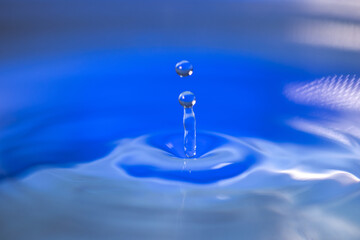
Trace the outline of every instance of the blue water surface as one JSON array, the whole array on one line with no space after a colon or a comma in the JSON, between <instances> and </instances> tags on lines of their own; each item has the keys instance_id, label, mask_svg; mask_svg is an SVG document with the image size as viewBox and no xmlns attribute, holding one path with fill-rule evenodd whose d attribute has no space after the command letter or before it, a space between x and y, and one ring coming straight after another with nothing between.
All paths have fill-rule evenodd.
<instances>
[{"instance_id":1,"label":"blue water surface","mask_svg":"<svg viewBox=\"0 0 360 240\"><path fill-rule=\"evenodd\" d=\"M236 136L255 136L267 138L277 141L299 141L307 145L317 140L288 128L283 121L289 116L309 114L310 109L290 103L283 95L283 88L286 83L300 79L306 80L315 77L296 68L239 54L198 49L178 51L171 49L160 51L149 49L137 49L133 51L102 51L74 54L65 57L39 61L34 60L23 64L9 64L2 69L0 78L8 80L2 82L1 91L8 96L2 108L3 116L1 120L1 163L3 176L19 173L29 167L39 164L64 164L91 161L106 155L112 148L112 143L118 139L169 130L177 130L182 128L182 110L177 101L178 94L185 90L190 90L197 94L198 103L195 107L199 129L226 133ZM195 66L195 72L191 77L179 79L174 70L174 63L183 58L190 59Z\"/></svg>"},{"instance_id":2,"label":"blue water surface","mask_svg":"<svg viewBox=\"0 0 360 240\"><path fill-rule=\"evenodd\" d=\"M359 48L355 37L359 35L359 6L354 2L339 3L332 1L215 1L189 0L124 1L105 0L42 1L4 0L0 6L0 175L0 239L58 240L137 239L222 239L275 239L358 240L360 235L360 162L359 158L360 132L360 110ZM183 107L179 105L178 96L184 90L196 94L197 158L187 159L183 151ZM181 79L175 72L175 64L182 60L191 61L194 73Z\"/></svg>"}]
</instances>

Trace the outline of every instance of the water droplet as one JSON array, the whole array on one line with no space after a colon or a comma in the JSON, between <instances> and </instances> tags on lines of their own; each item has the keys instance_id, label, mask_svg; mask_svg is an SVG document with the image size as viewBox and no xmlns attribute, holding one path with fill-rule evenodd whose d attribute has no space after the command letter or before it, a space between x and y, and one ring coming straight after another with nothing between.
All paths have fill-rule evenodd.
<instances>
[{"instance_id":1,"label":"water droplet","mask_svg":"<svg viewBox=\"0 0 360 240\"><path fill-rule=\"evenodd\" d=\"M179 101L180 103L184 108L183 122L184 128L184 150L187 157L194 157L196 154L196 122L195 115L193 109L194 104L195 106L196 100L195 96L192 92L188 91L185 91L179 95Z\"/></svg>"},{"instance_id":2,"label":"water droplet","mask_svg":"<svg viewBox=\"0 0 360 240\"><path fill-rule=\"evenodd\" d=\"M183 61L178 62L175 67L176 72L180 77L184 77L192 75L193 71L193 67L191 63L190 62L186 60L181 60Z\"/></svg>"},{"instance_id":3,"label":"water droplet","mask_svg":"<svg viewBox=\"0 0 360 240\"><path fill-rule=\"evenodd\" d=\"M194 94L193 93L189 91L184 91L186 92L182 92L179 96L179 103L185 108L190 108L194 106L196 102L196 98Z\"/></svg>"}]
</instances>

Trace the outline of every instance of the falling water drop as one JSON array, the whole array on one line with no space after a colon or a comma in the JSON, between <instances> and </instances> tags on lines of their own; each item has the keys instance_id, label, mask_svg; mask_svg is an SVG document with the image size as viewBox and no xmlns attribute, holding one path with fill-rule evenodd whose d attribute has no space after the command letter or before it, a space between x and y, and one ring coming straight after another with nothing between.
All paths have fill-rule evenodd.
<instances>
[{"instance_id":1,"label":"falling water drop","mask_svg":"<svg viewBox=\"0 0 360 240\"><path fill-rule=\"evenodd\" d=\"M184 128L184 150L187 157L194 157L196 154L196 122L195 115L193 109L194 104L195 106L196 100L195 96L192 92L188 91L185 91L179 95L179 101L180 103L184 108L183 122Z\"/></svg>"},{"instance_id":2,"label":"falling water drop","mask_svg":"<svg viewBox=\"0 0 360 240\"><path fill-rule=\"evenodd\" d=\"M178 62L175 67L176 72L180 77L184 77L192 75L193 71L193 67L191 63L190 62L186 60L181 60L183 61Z\"/></svg>"}]
</instances>

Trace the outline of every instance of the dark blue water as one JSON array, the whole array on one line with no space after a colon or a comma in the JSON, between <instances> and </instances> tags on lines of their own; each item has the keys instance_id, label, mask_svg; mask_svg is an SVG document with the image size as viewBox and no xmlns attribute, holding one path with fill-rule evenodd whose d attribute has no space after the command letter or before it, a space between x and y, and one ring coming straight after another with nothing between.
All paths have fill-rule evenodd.
<instances>
[{"instance_id":1,"label":"dark blue water","mask_svg":"<svg viewBox=\"0 0 360 240\"><path fill-rule=\"evenodd\" d=\"M0 20L3 36L1 41L0 72L0 239L185 239L359 239L360 214L359 210L360 172L359 149L360 129L358 125L360 118L359 48L355 40L358 33L358 16L352 12L359 7L352 3L336 5L330 2L265 2L229 1L192 2L158 1L150 3L139 1L90 1L55 1L51 4L43 1L18 1L4 1L0 10ZM183 152L183 109L177 101L182 91L191 91L196 95L197 157L189 160ZM174 69L176 62L188 59L194 65L194 74L180 79Z\"/></svg>"}]
</instances>

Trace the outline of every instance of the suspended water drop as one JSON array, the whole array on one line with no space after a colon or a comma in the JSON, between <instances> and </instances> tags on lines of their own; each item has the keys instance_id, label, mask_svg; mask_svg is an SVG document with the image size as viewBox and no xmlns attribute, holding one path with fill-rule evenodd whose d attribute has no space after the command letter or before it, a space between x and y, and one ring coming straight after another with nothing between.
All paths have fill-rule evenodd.
<instances>
[{"instance_id":1,"label":"suspended water drop","mask_svg":"<svg viewBox=\"0 0 360 240\"><path fill-rule=\"evenodd\" d=\"M194 157L196 154L196 122L195 115L193 109L194 104L195 106L196 100L195 96L192 92L188 91L185 91L179 95L179 101L180 103L184 108L183 122L184 128L184 150L187 157Z\"/></svg>"},{"instance_id":2,"label":"suspended water drop","mask_svg":"<svg viewBox=\"0 0 360 240\"><path fill-rule=\"evenodd\" d=\"M179 103L185 108L191 108L195 105L196 101L196 97L195 96L192 92L188 91L184 91L186 92L182 92L179 96Z\"/></svg>"},{"instance_id":3,"label":"suspended water drop","mask_svg":"<svg viewBox=\"0 0 360 240\"><path fill-rule=\"evenodd\" d=\"M192 75L193 71L193 67L191 63L190 62L186 60L181 60L183 61L178 62L175 67L176 72L180 77L184 77Z\"/></svg>"}]
</instances>

